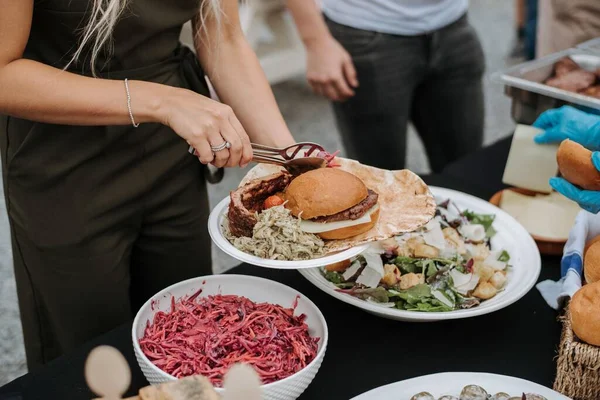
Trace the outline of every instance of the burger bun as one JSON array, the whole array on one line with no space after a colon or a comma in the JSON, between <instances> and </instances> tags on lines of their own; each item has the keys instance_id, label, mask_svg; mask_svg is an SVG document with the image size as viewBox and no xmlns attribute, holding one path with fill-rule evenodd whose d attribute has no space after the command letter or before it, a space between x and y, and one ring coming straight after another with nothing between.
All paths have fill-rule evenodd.
<instances>
[{"instance_id":1,"label":"burger bun","mask_svg":"<svg viewBox=\"0 0 600 400\"><path fill-rule=\"evenodd\" d=\"M361 179L351 173L335 168L319 168L302 174L292 180L285 192L286 206L294 216L307 220L319 217L334 215L358 204L368 196L368 189Z\"/></svg>"},{"instance_id":2,"label":"burger bun","mask_svg":"<svg viewBox=\"0 0 600 400\"><path fill-rule=\"evenodd\" d=\"M575 293L570 303L570 307L572 329L579 339L591 345L600 346L600 311L600 282L595 282L584 286Z\"/></svg>"},{"instance_id":3,"label":"burger bun","mask_svg":"<svg viewBox=\"0 0 600 400\"><path fill-rule=\"evenodd\" d=\"M600 241L596 240L596 237L584 253L584 273L585 279L588 284L600 281Z\"/></svg>"},{"instance_id":4,"label":"burger bun","mask_svg":"<svg viewBox=\"0 0 600 400\"><path fill-rule=\"evenodd\" d=\"M561 175L568 181L586 190L600 191L600 173L595 167L592 162L592 152L581 145L573 141L566 139L560 145L557 154L557 162Z\"/></svg>"},{"instance_id":5,"label":"burger bun","mask_svg":"<svg viewBox=\"0 0 600 400\"><path fill-rule=\"evenodd\" d=\"M319 233L318 234L322 239L329 240L338 240L345 239L356 236L369 231L375 226L378 220L379 216L379 208L370 214L371 220L370 222L352 226Z\"/></svg>"}]
</instances>

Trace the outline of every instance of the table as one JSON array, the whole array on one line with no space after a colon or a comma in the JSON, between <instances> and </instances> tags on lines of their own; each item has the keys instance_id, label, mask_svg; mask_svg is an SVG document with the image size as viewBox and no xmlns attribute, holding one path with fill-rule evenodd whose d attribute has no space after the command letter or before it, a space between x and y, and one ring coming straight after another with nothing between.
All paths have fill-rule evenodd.
<instances>
[{"instance_id":1,"label":"table","mask_svg":"<svg viewBox=\"0 0 600 400\"><path fill-rule=\"evenodd\" d=\"M282 271L265 269L248 265L242 265L229 272L265 277L293 287L315 302L323 312L330 330L330 340L323 364L318 374L301 399L347 399L379 386L405 379L438 372L489 372L519 377L551 387L555 372L555 358L561 329L556 312L547 306L536 289L532 289L523 299L505 309L483 316L461 320L429 323L405 323L378 318L332 298L313 286L296 271ZM20 395L24 400L47 399L88 400L92 398L83 379L83 363L90 350L99 344L109 344L121 350L129 361L133 376L132 394L147 383L135 361L130 340L131 324L126 324L87 344L75 352L55 360L39 371L25 375L0 389L0 399L5 400L10 393ZM508 150L505 140L451 165L443 175L424 177L428 184L447 187L467 192L486 199L501 187L500 180L504 163L497 164L498 160L505 158ZM540 280L560 278L559 257L545 257ZM485 165L478 164L482 160L486 161Z\"/></svg>"}]
</instances>

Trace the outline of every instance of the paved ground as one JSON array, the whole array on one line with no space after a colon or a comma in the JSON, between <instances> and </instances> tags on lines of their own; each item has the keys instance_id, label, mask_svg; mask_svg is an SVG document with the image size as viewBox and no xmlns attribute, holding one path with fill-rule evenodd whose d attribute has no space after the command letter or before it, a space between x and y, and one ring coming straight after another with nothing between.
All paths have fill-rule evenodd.
<instances>
[{"instance_id":1,"label":"paved ground","mask_svg":"<svg viewBox=\"0 0 600 400\"><path fill-rule=\"evenodd\" d=\"M0 386L26 372L22 339L10 252L8 226L5 206L2 200L4 196L0 192ZM328 103L312 94L305 84L303 77L278 85L273 89L283 113L296 139L317 141L332 149L342 148ZM512 1L478 0L472 2L470 13L472 21L480 35L486 53L488 73L503 67L512 38ZM502 86L494 83L486 76L485 86L486 92L486 143L490 143L509 133L514 125L510 117L510 102L503 94ZM418 173L427 172L428 168L421 145L412 131L409 138L410 146L408 157L409 168ZM239 181L244 171L229 171L221 184L210 187L211 205L222 199ZM221 272L235 265L235 261L215 250L214 261L214 272Z\"/></svg>"}]
</instances>

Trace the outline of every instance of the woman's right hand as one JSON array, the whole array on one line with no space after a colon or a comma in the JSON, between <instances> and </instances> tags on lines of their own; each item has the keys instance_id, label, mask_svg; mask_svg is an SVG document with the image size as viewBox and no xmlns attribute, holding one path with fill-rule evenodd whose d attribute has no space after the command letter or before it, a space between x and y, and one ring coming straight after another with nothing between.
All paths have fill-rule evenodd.
<instances>
[{"instance_id":1,"label":"woman's right hand","mask_svg":"<svg viewBox=\"0 0 600 400\"><path fill-rule=\"evenodd\" d=\"M250 140L246 132L230 107L207 97L186 89L170 88L168 94L162 97L160 109L161 119L164 124L168 126L195 148L199 159L204 164L212 164L217 167L245 167L252 159L252 150ZM226 141L230 143L232 147L213 153L211 148L222 145Z\"/></svg>"}]
</instances>

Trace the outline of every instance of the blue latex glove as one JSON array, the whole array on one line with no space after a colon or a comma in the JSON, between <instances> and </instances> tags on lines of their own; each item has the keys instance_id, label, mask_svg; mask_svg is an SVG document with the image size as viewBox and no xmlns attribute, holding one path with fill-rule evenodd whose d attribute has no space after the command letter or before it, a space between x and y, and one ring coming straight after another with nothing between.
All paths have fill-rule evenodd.
<instances>
[{"instance_id":1,"label":"blue latex glove","mask_svg":"<svg viewBox=\"0 0 600 400\"><path fill-rule=\"evenodd\" d=\"M585 210L594 214L600 213L600 191L595 191L583 190L570 183L563 178L554 177L550 179L550 184L552 188L566 197L576 202ZM600 171L600 152L594 152L592 155L592 162L596 169Z\"/></svg>"},{"instance_id":2,"label":"blue latex glove","mask_svg":"<svg viewBox=\"0 0 600 400\"><path fill-rule=\"evenodd\" d=\"M570 106L564 106L557 109L549 110L541 114L539 118L534 122L533 126L545 131L534 138L535 142L540 144L553 143L557 143L569 139L578 143L592 151L600 150L600 116L595 115L584 112Z\"/></svg>"}]
</instances>

